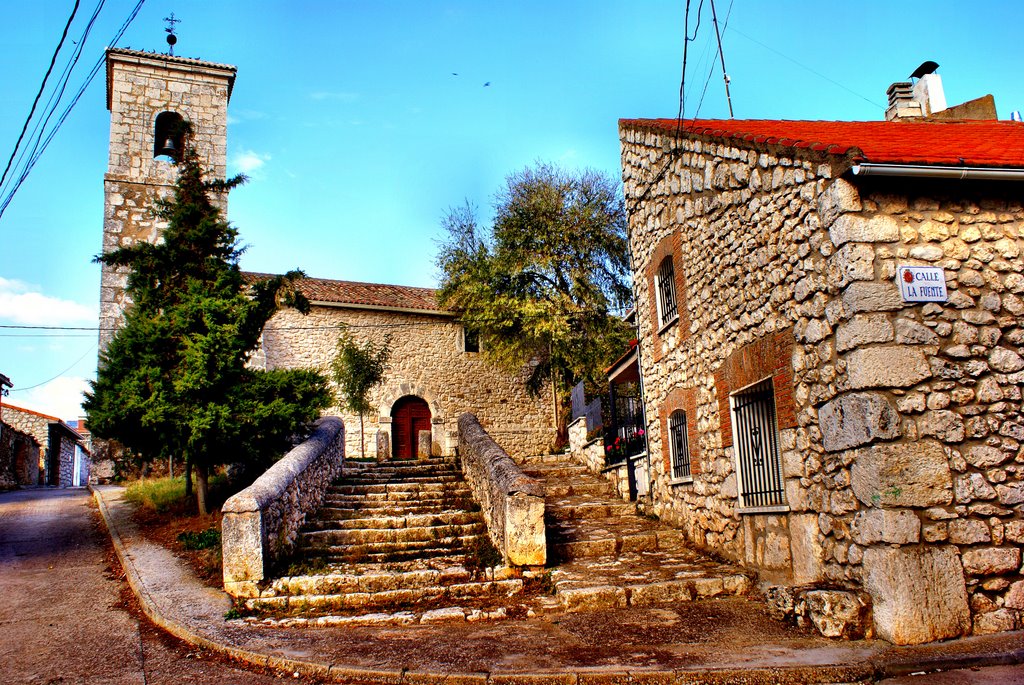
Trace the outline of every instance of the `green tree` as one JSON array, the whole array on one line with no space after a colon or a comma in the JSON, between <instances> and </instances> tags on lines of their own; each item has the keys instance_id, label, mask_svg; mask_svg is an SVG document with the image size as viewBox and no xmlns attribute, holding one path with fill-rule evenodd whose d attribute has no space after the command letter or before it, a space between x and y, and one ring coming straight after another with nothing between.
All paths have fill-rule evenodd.
<instances>
[{"instance_id":1,"label":"green tree","mask_svg":"<svg viewBox=\"0 0 1024 685\"><path fill-rule=\"evenodd\" d=\"M507 176L506 186L495 195L492 226L482 231L469 205L451 211L443 221L449 237L442 243L437 263L442 271L439 304L460 313L462 324L482 337L484 356L512 370L530 367L528 387L536 394L549 382L559 439L565 439L565 423L561 407L572 385L580 380L603 384L603 369L623 351L632 334L626 323L612 312L630 300L627 222L618 183L595 171L568 173L546 163Z\"/></svg>"},{"instance_id":2,"label":"green tree","mask_svg":"<svg viewBox=\"0 0 1024 685\"><path fill-rule=\"evenodd\" d=\"M361 456L365 459L364 417L372 408L369 398L371 391L381 383L388 368L391 355L391 335L385 335L382 342L377 343L372 340L366 340L361 344L356 341L345 331L339 337L335 356L331 364L331 376L337 388L340 402L348 410L358 413L360 424L360 438Z\"/></svg>"},{"instance_id":3,"label":"green tree","mask_svg":"<svg viewBox=\"0 0 1024 685\"><path fill-rule=\"evenodd\" d=\"M91 431L100 438L117 441L147 462L177 454L197 476L196 496L200 513L208 513L208 476L215 465L242 462L250 466L265 466L287 449L293 434L331 403L324 376L309 370L260 371L246 366L266 322L281 305L308 311L308 303L293 285L302 272L295 271L246 285L238 264L241 253L237 230L224 220L212 197L221 197L246 179L206 180L196 151L189 145L180 163L173 198L159 202L155 214L167 223L160 243L141 242L100 256L96 260L128 270L127 293L133 303L126 312L124 324L101 355L99 371L84 404Z\"/></svg>"}]
</instances>

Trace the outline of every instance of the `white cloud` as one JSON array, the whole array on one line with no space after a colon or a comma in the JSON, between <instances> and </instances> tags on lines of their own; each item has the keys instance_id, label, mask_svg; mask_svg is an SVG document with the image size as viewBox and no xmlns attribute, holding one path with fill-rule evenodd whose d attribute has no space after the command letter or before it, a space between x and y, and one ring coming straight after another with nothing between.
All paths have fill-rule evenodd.
<instances>
[{"instance_id":1,"label":"white cloud","mask_svg":"<svg viewBox=\"0 0 1024 685\"><path fill-rule=\"evenodd\" d=\"M98 315L96 306L89 306L76 302L49 296L42 293L39 287L17 280L0 277L0 320L26 325L43 325L96 324Z\"/></svg>"},{"instance_id":2,"label":"white cloud","mask_svg":"<svg viewBox=\"0 0 1024 685\"><path fill-rule=\"evenodd\" d=\"M86 378L75 376L61 376L41 386L22 392L18 392L16 387L12 390L8 399L13 404L67 420L74 420L83 414L81 404L84 399L82 393L89 388Z\"/></svg>"},{"instance_id":3,"label":"white cloud","mask_svg":"<svg viewBox=\"0 0 1024 685\"><path fill-rule=\"evenodd\" d=\"M262 174L262 170L266 163L271 160L271 155L258 153L252 150L246 150L238 153L232 157L232 165L237 172L250 175L256 178L260 178Z\"/></svg>"}]
</instances>

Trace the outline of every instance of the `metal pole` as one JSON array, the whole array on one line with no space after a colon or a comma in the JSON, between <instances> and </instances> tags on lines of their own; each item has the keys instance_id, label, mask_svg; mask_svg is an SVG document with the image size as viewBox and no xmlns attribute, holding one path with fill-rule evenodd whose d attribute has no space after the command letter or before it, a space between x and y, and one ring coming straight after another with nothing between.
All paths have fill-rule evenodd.
<instances>
[{"instance_id":1,"label":"metal pole","mask_svg":"<svg viewBox=\"0 0 1024 685\"><path fill-rule=\"evenodd\" d=\"M734 118L729 86L730 80L727 74L722 47L714 0L710 0L710 2L713 18L721 64L730 119Z\"/></svg>"}]
</instances>

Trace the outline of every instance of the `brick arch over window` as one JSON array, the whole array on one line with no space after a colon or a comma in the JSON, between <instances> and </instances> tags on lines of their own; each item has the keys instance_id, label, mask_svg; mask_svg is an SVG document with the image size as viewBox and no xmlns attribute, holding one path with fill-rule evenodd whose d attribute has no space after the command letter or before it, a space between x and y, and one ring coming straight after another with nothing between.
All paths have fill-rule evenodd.
<instances>
[{"instance_id":1,"label":"brick arch over window","mask_svg":"<svg viewBox=\"0 0 1024 685\"><path fill-rule=\"evenodd\" d=\"M445 415L433 392L421 384L414 382L403 382L394 384L383 397L379 406L379 417L389 423L394 405L402 398L410 395L418 397L426 401L430 408L433 423L444 422Z\"/></svg>"},{"instance_id":2,"label":"brick arch over window","mask_svg":"<svg viewBox=\"0 0 1024 685\"><path fill-rule=\"evenodd\" d=\"M683 339L689 335L690 322L687 305L687 293L682 258L680 229L675 228L658 243L645 268L644 276L648 286L650 314L654 345L654 361L662 357L662 337L660 333L662 326L658 316L659 306L656 279L659 269L667 258L671 257L673 266L676 306L678 317L674 325L679 330L678 339Z\"/></svg>"},{"instance_id":3,"label":"brick arch over window","mask_svg":"<svg viewBox=\"0 0 1024 685\"><path fill-rule=\"evenodd\" d=\"M661 452L665 473L671 476L672 472L669 426L671 415L677 411L685 412L687 419L687 439L689 451L690 471L691 476L701 473L702 469L700 454L699 434L697 430L697 389L676 387L669 391L660 407L659 414L661 437Z\"/></svg>"},{"instance_id":4,"label":"brick arch over window","mask_svg":"<svg viewBox=\"0 0 1024 685\"><path fill-rule=\"evenodd\" d=\"M778 429L795 428L797 424L793 392L793 373L792 358L795 341L792 327L765 336L734 351L714 374L716 387L723 448L733 445L733 430L729 398L732 393L766 378L772 378L777 425Z\"/></svg>"}]
</instances>

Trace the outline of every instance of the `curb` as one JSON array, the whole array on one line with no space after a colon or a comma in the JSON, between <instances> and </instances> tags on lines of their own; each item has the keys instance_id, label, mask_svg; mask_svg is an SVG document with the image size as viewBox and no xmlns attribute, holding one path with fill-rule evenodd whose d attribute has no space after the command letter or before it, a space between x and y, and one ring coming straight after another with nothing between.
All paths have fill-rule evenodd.
<instances>
[{"instance_id":1,"label":"curb","mask_svg":"<svg viewBox=\"0 0 1024 685\"><path fill-rule=\"evenodd\" d=\"M112 525L106 503L101 492L90 484L89 488L97 505L129 584L147 617L164 630L187 643L259 667L347 684L425 685L438 682L489 685L614 685L621 683L659 685L727 685L731 683L770 682L776 685L808 685L846 682L853 683L917 673L1024 663L1024 648L993 654L976 654L957 656L922 656L915 659L884 662L874 660L855 665L836 665L690 670L686 669L658 670L585 671L529 673L435 673L405 670L399 671L361 669L342 665L292 659L251 651L214 641L161 614L146 590L116 527Z\"/></svg>"}]
</instances>

